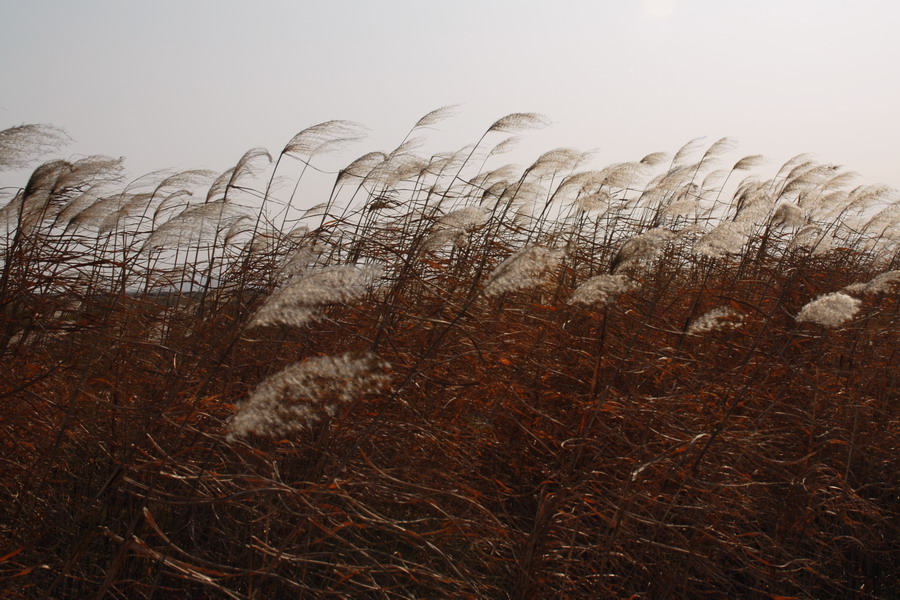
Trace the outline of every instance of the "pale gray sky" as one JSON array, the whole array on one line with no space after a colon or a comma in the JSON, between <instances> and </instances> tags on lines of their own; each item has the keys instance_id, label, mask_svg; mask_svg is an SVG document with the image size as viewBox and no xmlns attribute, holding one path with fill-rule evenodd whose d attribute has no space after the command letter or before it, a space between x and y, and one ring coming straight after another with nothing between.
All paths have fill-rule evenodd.
<instances>
[{"instance_id":1,"label":"pale gray sky","mask_svg":"<svg viewBox=\"0 0 900 600\"><path fill-rule=\"evenodd\" d=\"M900 189L900 34L900 3L893 0L756 0L752 2L713 0L574 1L498 0L409 1L189 0L0 0L0 129L23 123L47 122L64 127L76 141L64 153L123 155L135 176L162 167L227 169L251 146L265 146L275 154L295 132L321 121L340 118L362 122L372 130L370 140L347 152L342 164L369 150L391 150L420 115L445 104L462 103L456 118L441 125L441 148L450 150L477 139L485 127L510 111L544 112L555 125L531 136L535 156L554 147L599 148L600 164L636 159L652 151L673 151L693 137L737 137L741 154L765 153L772 161L772 174L785 159L804 151L862 173L861 183L883 182Z\"/></svg>"}]
</instances>

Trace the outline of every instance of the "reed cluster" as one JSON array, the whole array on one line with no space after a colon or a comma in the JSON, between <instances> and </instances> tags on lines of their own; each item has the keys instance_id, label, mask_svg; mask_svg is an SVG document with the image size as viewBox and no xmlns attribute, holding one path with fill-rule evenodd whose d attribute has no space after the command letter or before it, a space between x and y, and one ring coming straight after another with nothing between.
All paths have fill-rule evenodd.
<instances>
[{"instance_id":1,"label":"reed cluster","mask_svg":"<svg viewBox=\"0 0 900 600\"><path fill-rule=\"evenodd\" d=\"M277 156L254 148L226 173L164 172L124 181L120 161L98 156L44 163L0 207L0 446L0 587L5 597L380 598L887 598L898 589L900 326L900 197L885 185L855 185L853 172L800 155L765 176L762 156L721 163L735 145L728 138L596 169L577 149L551 149L523 168L497 163L517 134L546 121L530 112L499 118L472 146L424 157L417 152L421 135L452 112L444 107L421 118L394 151L365 153L335 174L332 191L309 210L302 183L321 158L360 140L361 126L341 120L322 123L296 134ZM0 134L0 165L21 165L37 149L62 141L59 130L38 127Z\"/></svg>"}]
</instances>

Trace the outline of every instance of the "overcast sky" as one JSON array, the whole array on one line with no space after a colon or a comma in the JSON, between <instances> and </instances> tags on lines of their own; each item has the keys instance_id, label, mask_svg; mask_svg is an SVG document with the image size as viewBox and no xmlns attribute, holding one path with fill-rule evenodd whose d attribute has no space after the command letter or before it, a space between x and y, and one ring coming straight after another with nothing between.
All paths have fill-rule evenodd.
<instances>
[{"instance_id":1,"label":"overcast sky","mask_svg":"<svg viewBox=\"0 0 900 600\"><path fill-rule=\"evenodd\" d=\"M51 123L64 127L75 140L62 155L101 154L127 157L126 165L135 176L162 167L227 169L250 147L263 146L276 153L295 132L330 118L359 121L371 128L370 140L348 151L345 163L370 150L391 150L421 115L442 105L461 103L457 117L439 126L448 151L475 140L494 120L510 112L533 111L547 115L554 125L531 136L535 156L556 146L597 149L600 164L637 159L653 151L674 151L691 138L732 136L740 141L740 154L766 154L772 161L770 177L784 160L802 152L813 152L820 161L841 164L862 174L861 183L886 183L900 189L900 3L895 1L781 0L730 1L720 0L550 1L518 0L242 1L0 0L0 129L24 123Z\"/></svg>"}]
</instances>

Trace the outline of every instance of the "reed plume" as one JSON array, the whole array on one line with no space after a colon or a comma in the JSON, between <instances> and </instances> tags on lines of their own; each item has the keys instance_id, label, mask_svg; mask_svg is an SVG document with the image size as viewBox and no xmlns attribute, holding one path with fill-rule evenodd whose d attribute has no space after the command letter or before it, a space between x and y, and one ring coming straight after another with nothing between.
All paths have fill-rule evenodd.
<instances>
[{"instance_id":1,"label":"reed plume","mask_svg":"<svg viewBox=\"0 0 900 600\"><path fill-rule=\"evenodd\" d=\"M799 322L810 322L826 328L836 328L851 320L860 309L861 301L842 292L834 292L822 295L803 306L795 319Z\"/></svg>"},{"instance_id":2,"label":"reed plume","mask_svg":"<svg viewBox=\"0 0 900 600\"><path fill-rule=\"evenodd\" d=\"M290 280L283 286L270 295L251 321L251 326L261 326L279 324L297 327L304 325L320 316L323 306L350 302L364 296L381 274L381 269L371 266L341 265L327 267L312 271L303 272L300 276Z\"/></svg>"},{"instance_id":3,"label":"reed plume","mask_svg":"<svg viewBox=\"0 0 900 600\"><path fill-rule=\"evenodd\" d=\"M25 124L0 130L0 170L20 169L32 165L35 161L69 143L71 139L64 130L55 126L46 124Z\"/></svg>"},{"instance_id":4,"label":"reed plume","mask_svg":"<svg viewBox=\"0 0 900 600\"><path fill-rule=\"evenodd\" d=\"M563 257L563 251L559 249L553 249L537 246L530 246L517 251L495 268L489 276L484 292L488 296L494 296L510 292L528 289L535 287L545 282L554 269L558 267Z\"/></svg>"},{"instance_id":5,"label":"reed plume","mask_svg":"<svg viewBox=\"0 0 900 600\"><path fill-rule=\"evenodd\" d=\"M228 437L232 440L252 435L261 436L280 436L305 428L327 417L333 416L339 405L349 403L364 395L376 393L386 387L390 380L385 371L390 367L371 354L355 357L350 354L314 357L295 364L264 380L240 406L228 423Z\"/></svg>"}]
</instances>

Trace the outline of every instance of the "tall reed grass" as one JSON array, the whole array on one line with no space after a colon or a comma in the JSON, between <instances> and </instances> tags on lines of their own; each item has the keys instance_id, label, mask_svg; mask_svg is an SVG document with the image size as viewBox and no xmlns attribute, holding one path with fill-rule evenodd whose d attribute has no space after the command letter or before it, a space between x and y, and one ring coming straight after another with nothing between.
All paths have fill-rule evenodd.
<instances>
[{"instance_id":1,"label":"tall reed grass","mask_svg":"<svg viewBox=\"0 0 900 600\"><path fill-rule=\"evenodd\" d=\"M540 115L519 112L493 122L473 146L425 157L416 152L421 135L450 114L446 107L421 118L394 151L365 153L336 173L331 193L305 212L298 208L307 171L360 137L358 124L332 120L296 134L276 157L255 148L222 175L197 171L152 173L127 183L119 161L97 156L42 164L0 210L0 395L4 402L0 423L0 584L6 597L429 598L888 598L898 590L898 454L900 201L889 187L854 184L854 173L800 155L767 175L757 154L720 165L735 146L729 138L595 169L577 149L552 149L524 168L497 163L515 134L546 122ZM55 128L0 133L0 165L18 165L64 138Z\"/></svg>"}]
</instances>

